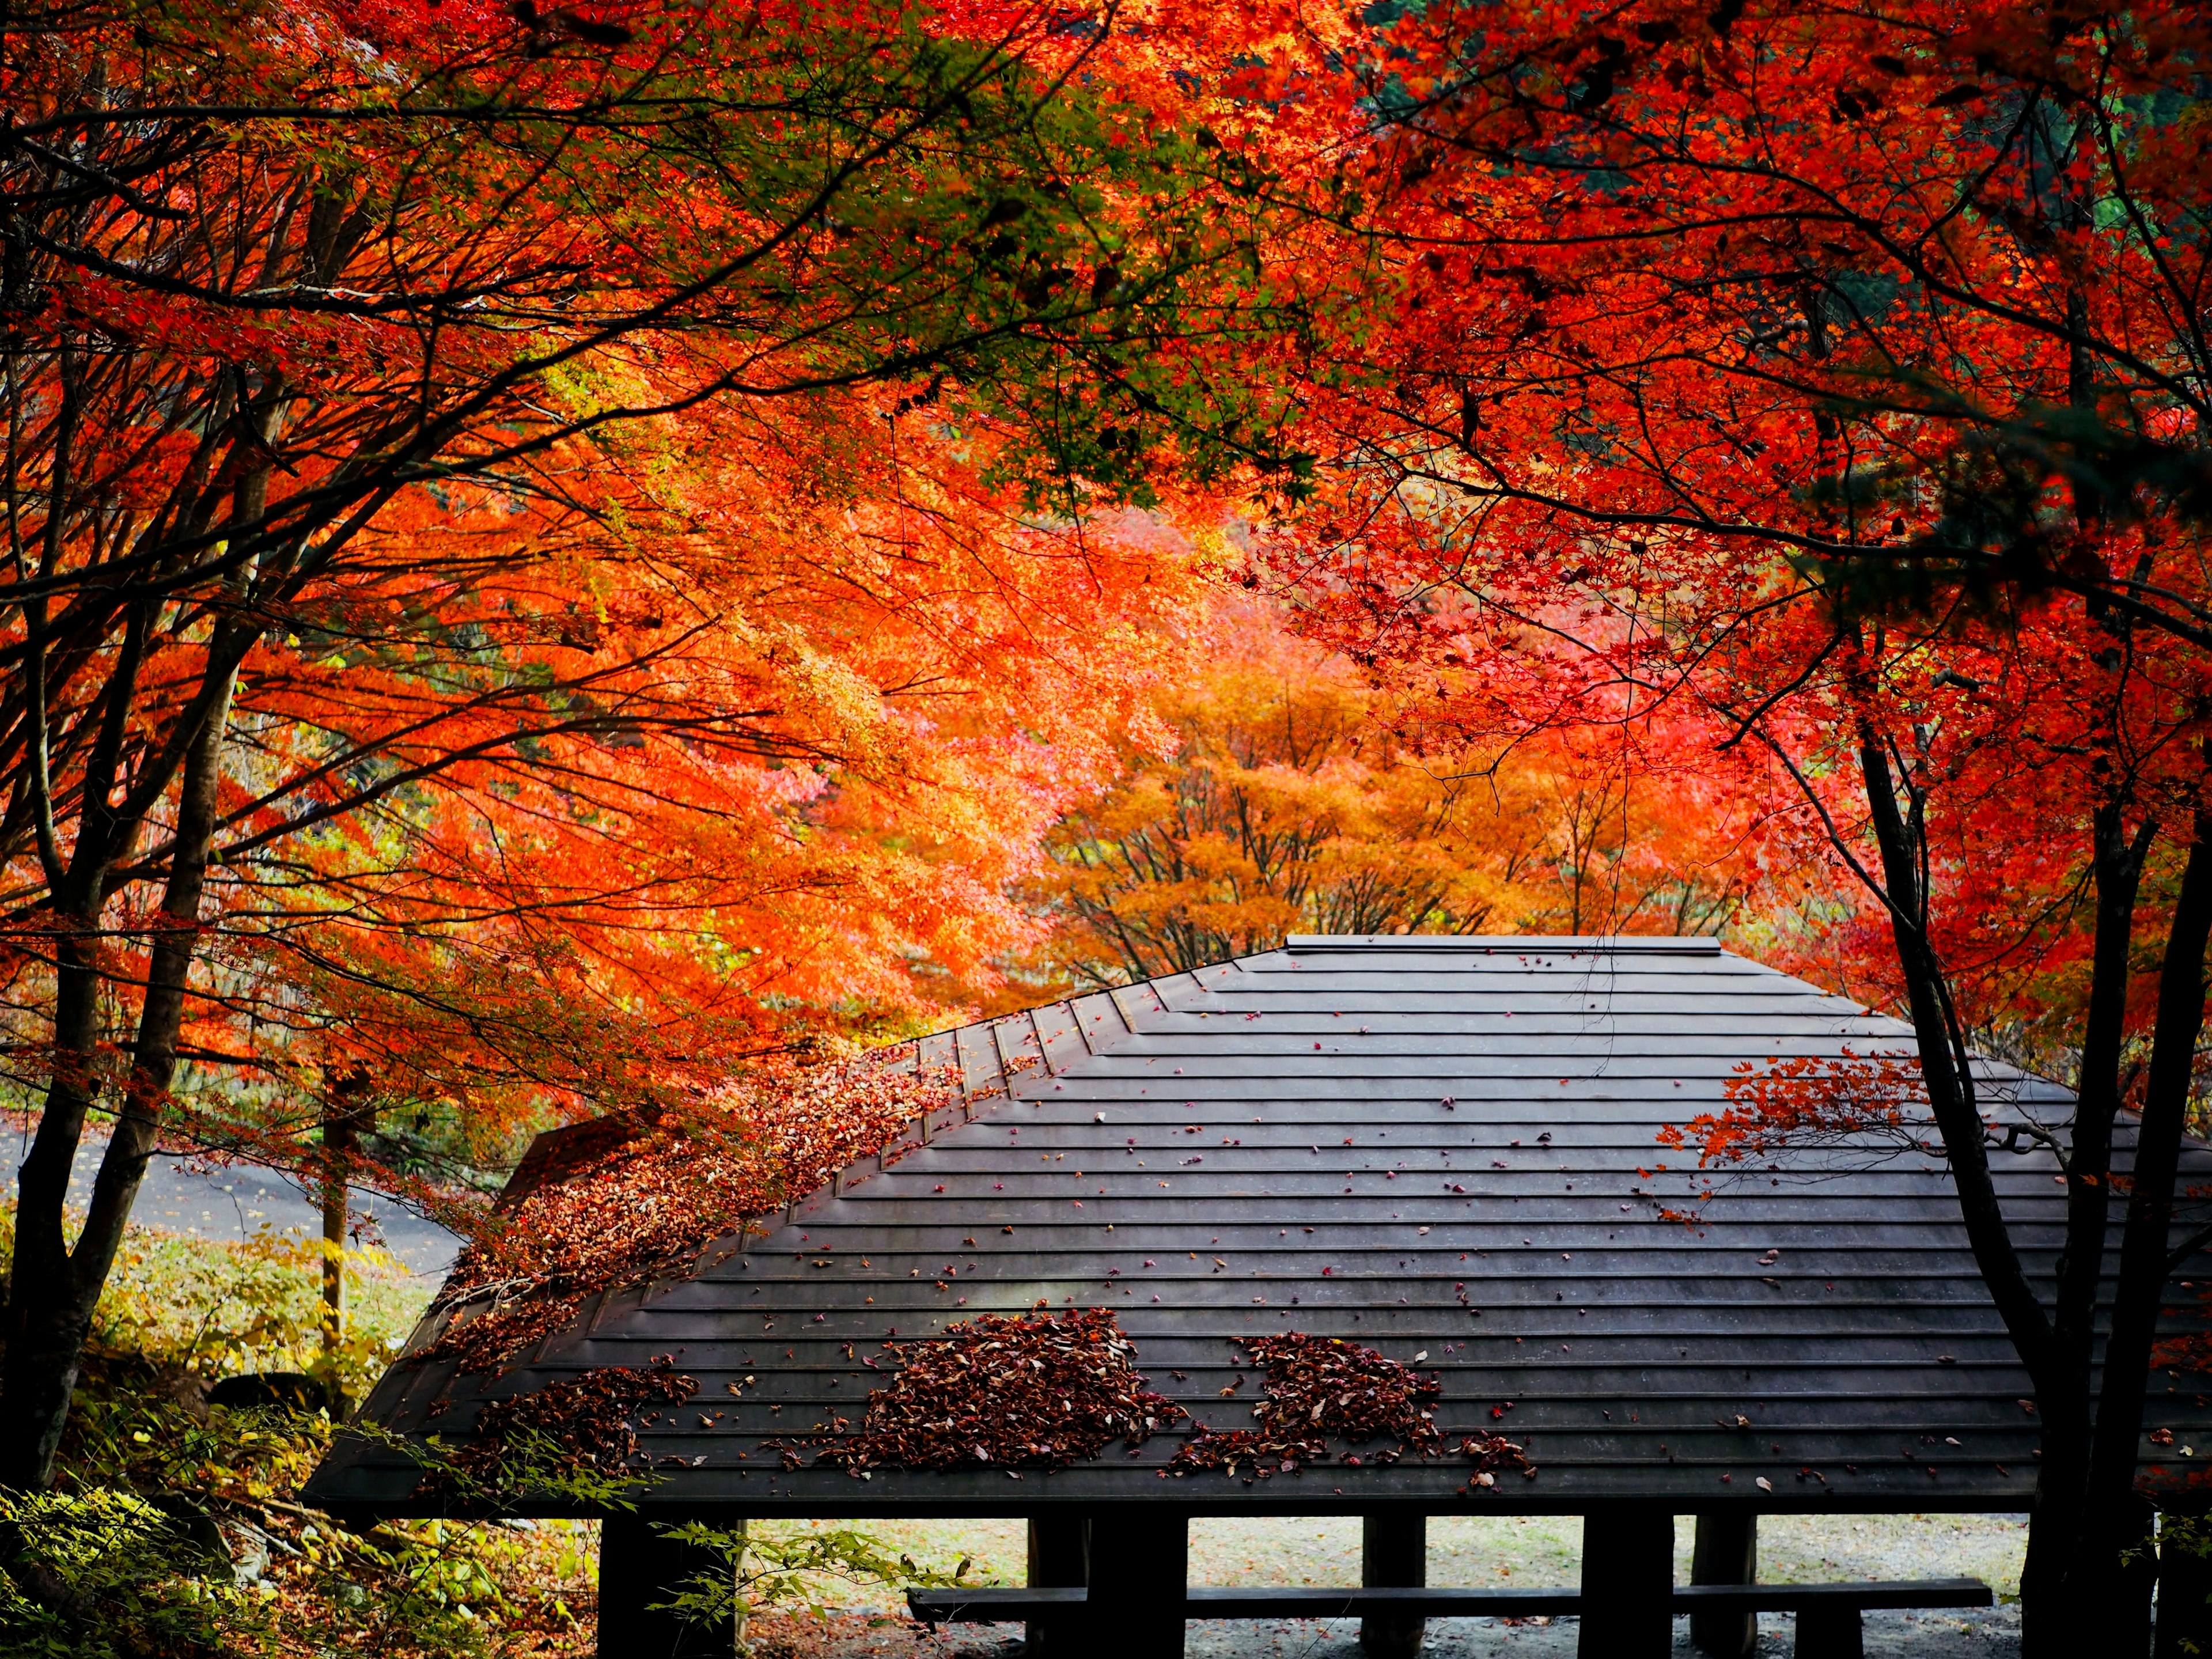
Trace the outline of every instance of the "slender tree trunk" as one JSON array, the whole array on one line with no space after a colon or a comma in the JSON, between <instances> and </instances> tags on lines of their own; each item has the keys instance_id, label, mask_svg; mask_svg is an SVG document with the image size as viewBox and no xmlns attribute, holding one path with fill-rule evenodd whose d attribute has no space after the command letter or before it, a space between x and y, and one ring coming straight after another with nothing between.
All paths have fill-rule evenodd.
<instances>
[{"instance_id":1,"label":"slender tree trunk","mask_svg":"<svg viewBox=\"0 0 2212 1659\"><path fill-rule=\"evenodd\" d=\"M1927 935L1929 896L1922 860L1917 802L1908 817L1898 806L1897 784L1879 734L1869 724L1861 731L1860 758L1871 824L1881 854L1892 928L1930 1108L1943 1140L1970 1248L2033 1386L2043 1423L2043 1443L2022 1580L2023 1659L2073 1659L2064 1602L2070 1540L2078 1540L2081 1502L2087 1478L2090 1401L2087 1368L2066 1365L2054 1356L2053 1328L2028 1279L1996 1195L1962 1028L1952 1006L1942 965Z\"/></svg>"},{"instance_id":2,"label":"slender tree trunk","mask_svg":"<svg viewBox=\"0 0 2212 1659\"><path fill-rule=\"evenodd\" d=\"M374 1127L374 1109L368 1098L373 1079L367 1069L356 1067L331 1080L326 1086L321 1134L324 1159L322 1198L322 1296L321 1343L334 1414L343 1413L347 1405L339 1389L335 1358L344 1334L344 1253L348 1225L349 1176L360 1133Z\"/></svg>"},{"instance_id":3,"label":"slender tree trunk","mask_svg":"<svg viewBox=\"0 0 2212 1659\"><path fill-rule=\"evenodd\" d=\"M351 1120L339 1112L326 1115L323 1128L324 1172L321 1198L321 1254L322 1308L320 1335L325 1365L332 1364L344 1331L344 1251L348 1212L349 1160L354 1144Z\"/></svg>"},{"instance_id":4,"label":"slender tree trunk","mask_svg":"<svg viewBox=\"0 0 2212 1659\"><path fill-rule=\"evenodd\" d=\"M91 1062L99 1043L99 982L94 920L79 915L66 918L58 929L53 1071L31 1148L19 1172L16 1227L9 1276L4 1371L0 1371L0 1423L11 1425L0 1437L0 1483L19 1487L44 1486L76 1377L90 1309L78 1311L66 1291L72 1272L64 1218L70 1170L99 1084Z\"/></svg>"},{"instance_id":5,"label":"slender tree trunk","mask_svg":"<svg viewBox=\"0 0 2212 1659\"><path fill-rule=\"evenodd\" d=\"M78 924L76 944L65 936L57 1003L55 1077L21 1182L16 1253L10 1279L6 1369L0 1379L0 1420L9 1426L0 1440L0 1483L39 1489L49 1484L93 1315L152 1152L174 1073L189 972L201 935L200 910L216 811L222 750L236 670L216 668L220 678L204 719L185 753L172 862L151 951L148 983L121 1109L97 1173L85 1223L73 1249L65 1245L63 1220L70 1171L94 1096L99 976L90 943L98 910Z\"/></svg>"},{"instance_id":6,"label":"slender tree trunk","mask_svg":"<svg viewBox=\"0 0 2212 1659\"><path fill-rule=\"evenodd\" d=\"M2096 893L2091 975L2066 1172L2066 1223L2059 1260L2049 1362L2036 1385L2042 1432L2037 1493L2029 1526L2033 1589L2023 1574L2023 1605L2035 1630L2022 1629L2028 1654L2074 1647L2094 1636L2085 1621L2100 1616L2082 1594L2085 1580L2110 1593L2118 1584L2088 1559L2090 1512L2084 1503L2097 1413L2093 1378L2099 1296L2106 1264L2114 1127L2119 1112L2118 1072L2124 1031L2130 948L2141 870L2157 823L2153 817L2131 838L2126 833L2119 801L2106 801L2094 815L2092 862Z\"/></svg>"},{"instance_id":7,"label":"slender tree trunk","mask_svg":"<svg viewBox=\"0 0 2212 1659\"><path fill-rule=\"evenodd\" d=\"M2200 799L2161 967L2150 1059L2124 1224L2110 1335L2106 1344L2088 1481L2085 1597L2102 1600L2117 1593L2121 1552L2141 1543L2134 1488L2156 1324L2173 1265L2169 1259L2179 1150L2185 1123L2193 1062L2206 1014L2205 957L2212 938L2212 804Z\"/></svg>"},{"instance_id":8,"label":"slender tree trunk","mask_svg":"<svg viewBox=\"0 0 2212 1659\"><path fill-rule=\"evenodd\" d=\"M1961 1035L1952 1014L1941 964L1927 939L1925 903L1915 831L1898 809L1894 781L1879 738L1871 731L1863 733L1860 757L1873 828L1882 860L1893 939L1907 988L1908 1007L1932 1114L1944 1141L1970 1248L2015 1347L2033 1376L2045 1365L2050 1332L2047 1318L2028 1280L2005 1221L1990 1174L1984 1130Z\"/></svg>"}]
</instances>

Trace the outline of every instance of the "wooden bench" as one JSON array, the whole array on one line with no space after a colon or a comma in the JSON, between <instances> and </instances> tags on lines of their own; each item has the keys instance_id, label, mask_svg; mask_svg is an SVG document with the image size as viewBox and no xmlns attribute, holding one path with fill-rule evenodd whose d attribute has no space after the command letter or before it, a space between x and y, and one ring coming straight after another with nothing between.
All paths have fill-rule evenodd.
<instances>
[{"instance_id":1,"label":"wooden bench","mask_svg":"<svg viewBox=\"0 0 2212 1659\"><path fill-rule=\"evenodd\" d=\"M1996 1602L1989 1585L1974 1578L1803 1584L1696 1585L1674 1587L1670 1595L1670 1609L1676 1613L1786 1612L1796 1614L1796 1659L1863 1659L1862 1613L1867 1610L1934 1607L1989 1607Z\"/></svg>"},{"instance_id":2,"label":"wooden bench","mask_svg":"<svg viewBox=\"0 0 2212 1659\"><path fill-rule=\"evenodd\" d=\"M1986 1583L1969 1578L1847 1583L1676 1586L1668 1601L1673 1613L1786 1612L1797 1614L1796 1659L1858 1659L1862 1653L1861 1614L1869 1609L1990 1607L1995 1598ZM1583 1598L1581 1589L1501 1588L1195 1589L1185 1593L1186 1619L1343 1619L1395 1613L1414 1617L1579 1615ZM907 1596L911 1614L926 1624L1015 1622L1063 1617L1086 1609L1089 1593L1084 1587L911 1590Z\"/></svg>"}]
</instances>

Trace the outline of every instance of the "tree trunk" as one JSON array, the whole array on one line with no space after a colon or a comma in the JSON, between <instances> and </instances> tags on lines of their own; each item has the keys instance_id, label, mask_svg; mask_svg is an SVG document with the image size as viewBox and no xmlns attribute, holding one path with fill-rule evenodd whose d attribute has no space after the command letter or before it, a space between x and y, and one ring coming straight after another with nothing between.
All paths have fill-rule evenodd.
<instances>
[{"instance_id":1,"label":"tree trunk","mask_svg":"<svg viewBox=\"0 0 2212 1659\"><path fill-rule=\"evenodd\" d=\"M99 1036L99 977L94 957L94 924L79 916L60 935L58 954L54 1070L29 1153L20 1170L16 1227L9 1276L5 1369L0 1375L0 1421L18 1425L0 1438L0 1483L22 1489L45 1486L77 1375L92 1307L70 1293L71 1261L64 1226L70 1173L97 1086L90 1062Z\"/></svg>"},{"instance_id":2,"label":"tree trunk","mask_svg":"<svg viewBox=\"0 0 2212 1659\"><path fill-rule=\"evenodd\" d=\"M344 1255L349 1192L347 1160L354 1145L350 1124L342 1117L326 1118L322 1134L325 1164L321 1197L321 1261L322 1310L320 1320L320 1341L326 1364L331 1363L343 1339L344 1312Z\"/></svg>"},{"instance_id":3,"label":"tree trunk","mask_svg":"<svg viewBox=\"0 0 2212 1659\"><path fill-rule=\"evenodd\" d=\"M1953 1013L1941 963L1926 936L1927 898L1921 879L1917 808L1911 826L1898 809L1895 787L1879 736L1869 728L1862 732L1860 757L1870 821L1880 849L1894 944L1905 985L1923 1078L1951 1169L1970 1249L2024 1365L2039 1380L2046 1363L2050 1325L2011 1238L1990 1175L1982 1123L1961 1033Z\"/></svg>"},{"instance_id":4,"label":"tree trunk","mask_svg":"<svg viewBox=\"0 0 2212 1659\"><path fill-rule=\"evenodd\" d=\"M344 1335L345 1243L348 1231L349 1174L360 1133L374 1127L375 1113L368 1099L373 1079L364 1068L352 1068L330 1082L325 1093L322 1123L321 1265L323 1310L320 1323L321 1348L335 1415L343 1416L348 1404L339 1387L335 1358Z\"/></svg>"},{"instance_id":5,"label":"tree trunk","mask_svg":"<svg viewBox=\"0 0 2212 1659\"><path fill-rule=\"evenodd\" d=\"M2105 1625L2106 1601L2118 1583L2091 1559L2087 1491L2095 1419L2093 1368L2100 1287L2105 1266L2114 1127L2119 1110L2118 1075L2130 970L2130 953L2140 874L2157 821L2150 818L2133 839L2126 836L2118 800L2108 800L2096 812L2093 831L2093 864L2096 896L2091 976L2066 1169L2066 1223L2058 1262L2049 1360L2035 1384L2043 1434L2022 1585L2024 1654L2075 1650ZM2097 1585L2099 1595L2084 1597L2087 1584Z\"/></svg>"},{"instance_id":6,"label":"tree trunk","mask_svg":"<svg viewBox=\"0 0 2212 1659\"><path fill-rule=\"evenodd\" d=\"M2110 1334L2106 1345L2089 1476L2089 1567L2102 1577L2084 1588L2103 1596L2116 1593L2122 1551L2140 1546L2141 1519L2133 1492L2156 1324L2169 1278L2178 1265L2169 1261L2179 1154L2185 1124L2192 1065L2206 1014L2205 955L2212 939L2212 805L2200 802L2161 966L2153 1040L2124 1231Z\"/></svg>"},{"instance_id":7,"label":"tree trunk","mask_svg":"<svg viewBox=\"0 0 2212 1659\"><path fill-rule=\"evenodd\" d=\"M2112 1327L2101 1375L2092 1387L2099 1292L2104 1270L2130 954L2141 871L2158 823L2148 817L2130 836L2118 794L2099 811L2094 826L2095 922L2092 979L2082 1036L2081 1079L2066 1157L2067 1218L2052 1312L2046 1323L2007 1232L1993 1187L1962 1030L1926 931L1928 899L1912 782L1905 781L1911 814L1901 813L1886 750L1870 724L1861 731L1861 759L1897 949L1933 1112L1942 1130L1975 1258L2032 1378L2043 1433L2021 1594L2023 1659L2070 1655L2135 1630L2142 1621L2127 1613L2143 1601L2144 1507L2133 1492L2150 1352L2169 1266L2173 1189L2193 1053L2205 1015L2204 953L2212 933L2212 809L2200 802L2162 970L2150 1081L2134 1164Z\"/></svg>"},{"instance_id":8,"label":"tree trunk","mask_svg":"<svg viewBox=\"0 0 2212 1659\"><path fill-rule=\"evenodd\" d=\"M31 1156L20 1176L17 1245L10 1278L6 1368L0 1380L0 1420L15 1425L0 1441L0 1483L39 1490L50 1484L87 1334L156 1139L174 1073L189 973L203 932L199 915L216 816L222 751L235 677L235 655L225 653L233 666L210 670L221 677L184 757L173 852L151 952L148 981L121 1109L98 1170L84 1225L73 1249L64 1243L64 1218L70 1172L95 1091L99 975L91 955L111 850L100 861L91 909L64 938L57 1000L55 1072Z\"/></svg>"},{"instance_id":9,"label":"tree trunk","mask_svg":"<svg viewBox=\"0 0 2212 1659\"><path fill-rule=\"evenodd\" d=\"M2023 1659L2052 1659L2067 1653L2064 1582L2087 1475L2089 1404L2086 1370L2054 1364L2051 1324L2028 1280L1996 1194L1962 1029L1951 1004L1943 970L1927 934L1929 896L1923 877L1919 802L1914 800L1911 819L1899 810L1896 785L1880 734L1868 722L1860 732L1860 759L1871 825L1880 851L1887 907L1930 1109L1942 1136L1970 1248L2033 1388L2043 1426L2043 1445L2021 1583Z\"/></svg>"}]
</instances>

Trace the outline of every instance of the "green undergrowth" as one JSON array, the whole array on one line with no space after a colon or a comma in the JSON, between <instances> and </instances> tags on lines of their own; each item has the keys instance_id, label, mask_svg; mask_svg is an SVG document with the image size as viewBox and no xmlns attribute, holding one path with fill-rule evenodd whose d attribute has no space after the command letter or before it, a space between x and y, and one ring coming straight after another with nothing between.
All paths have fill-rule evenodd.
<instances>
[{"instance_id":1,"label":"green undergrowth","mask_svg":"<svg viewBox=\"0 0 2212 1659\"><path fill-rule=\"evenodd\" d=\"M139 1354L209 1380L249 1371L297 1370L330 1378L357 1401L384 1371L426 1307L433 1288L380 1249L346 1250L346 1325L339 1347L326 1354L321 1344L321 1242L266 1230L244 1242L222 1242L154 1229L132 1228L102 1296L95 1321L94 1340L110 1350Z\"/></svg>"},{"instance_id":2,"label":"green undergrowth","mask_svg":"<svg viewBox=\"0 0 2212 1659\"><path fill-rule=\"evenodd\" d=\"M334 1381L349 1400L363 1398L421 1316L432 1289L380 1250L348 1251L346 1340L332 1355L320 1348L320 1245L272 1233L234 1243L134 1227L127 1237L97 1311L51 1492L0 1497L0 1659L319 1659L360 1654L414 1659L577 1659L595 1650L597 1523L582 1522L390 1522L358 1532L298 1502L299 1492L339 1430L327 1413L212 1407L205 1391L222 1376L300 1370ZM755 1534L731 1582L754 1606L819 1611L906 1583L952 1583L869 1535L796 1527ZM646 1482L547 1463L511 1474L532 1490L615 1507ZM687 1587L685 1605L720 1615L729 1601L705 1583ZM14 1209L0 1206L0 1261L12 1255ZM459 1498L495 1508L500 1494L461 1480Z\"/></svg>"},{"instance_id":3,"label":"green undergrowth","mask_svg":"<svg viewBox=\"0 0 2212 1659\"><path fill-rule=\"evenodd\" d=\"M546 1656L589 1652L596 1530L583 1523L470 1524L425 1520L351 1532L298 1502L298 1492L337 1431L326 1413L211 1407L206 1389L227 1375L305 1370L359 1400L388 1364L425 1308L431 1289L380 1250L347 1252L347 1333L332 1354L320 1346L320 1244L272 1233L231 1243L134 1227L128 1235L97 1311L51 1493L0 1496L0 1659L213 1659L213 1656ZM0 1209L0 1249L12 1250L13 1212Z\"/></svg>"}]
</instances>

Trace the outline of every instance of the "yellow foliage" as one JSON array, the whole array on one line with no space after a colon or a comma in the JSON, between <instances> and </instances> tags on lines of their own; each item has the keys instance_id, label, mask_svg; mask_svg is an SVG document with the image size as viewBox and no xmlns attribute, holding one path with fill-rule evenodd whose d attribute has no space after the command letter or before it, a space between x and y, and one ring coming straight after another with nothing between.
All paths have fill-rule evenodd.
<instances>
[{"instance_id":1,"label":"yellow foliage","mask_svg":"<svg viewBox=\"0 0 2212 1659\"><path fill-rule=\"evenodd\" d=\"M1054 864L1036 895L1056 924L1040 965L1075 986L1115 983L1275 947L1291 933L1703 933L1723 927L1762 880L1757 836L1691 769L1668 766L1642 736L1633 754L1607 734L1560 734L1523 744L1502 756L1418 737L1350 664L1296 636L1280 613L1255 601L1218 604L1207 663L1157 700L1177 745L1167 755L1127 744L1121 775L1060 822L1048 842Z\"/></svg>"}]
</instances>

